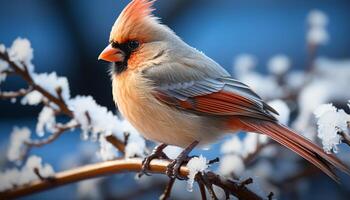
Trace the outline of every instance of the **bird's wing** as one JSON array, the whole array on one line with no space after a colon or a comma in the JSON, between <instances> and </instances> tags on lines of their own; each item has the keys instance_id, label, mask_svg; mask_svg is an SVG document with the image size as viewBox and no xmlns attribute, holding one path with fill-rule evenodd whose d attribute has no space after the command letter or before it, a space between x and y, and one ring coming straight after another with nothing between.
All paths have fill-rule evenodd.
<instances>
[{"instance_id":1,"label":"bird's wing","mask_svg":"<svg viewBox=\"0 0 350 200\"><path fill-rule=\"evenodd\" d=\"M262 99L247 86L241 82L230 77L227 72L222 69L214 70L201 67L191 66L187 66L178 63L166 66L155 66L143 71L144 77L150 80L154 83L154 94L158 100L172 107L201 115L228 116L243 116L272 121L276 121L271 113L277 113L275 110L262 101Z\"/></svg>"}]
</instances>

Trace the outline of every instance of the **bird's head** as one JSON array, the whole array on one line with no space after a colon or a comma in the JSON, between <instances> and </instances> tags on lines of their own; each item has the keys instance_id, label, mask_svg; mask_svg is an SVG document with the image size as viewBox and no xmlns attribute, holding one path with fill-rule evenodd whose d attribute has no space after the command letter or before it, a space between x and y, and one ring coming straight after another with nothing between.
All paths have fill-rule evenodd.
<instances>
[{"instance_id":1,"label":"bird's head","mask_svg":"<svg viewBox=\"0 0 350 200\"><path fill-rule=\"evenodd\" d=\"M165 43L171 37L175 38L177 37L167 26L160 24L158 18L152 15L154 0L151 1L147 0L132 0L123 10L117 19L111 30L109 41L109 45L103 50L99 57L99 59L113 63L113 71L118 74L129 68L136 68L142 65L142 62L150 60L162 50L162 43Z\"/></svg>"}]
</instances>

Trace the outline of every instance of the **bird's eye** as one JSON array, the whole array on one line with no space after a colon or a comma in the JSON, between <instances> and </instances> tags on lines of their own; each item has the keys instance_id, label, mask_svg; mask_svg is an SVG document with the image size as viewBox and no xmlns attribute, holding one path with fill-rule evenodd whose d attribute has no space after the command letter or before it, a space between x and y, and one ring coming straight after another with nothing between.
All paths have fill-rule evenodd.
<instances>
[{"instance_id":1,"label":"bird's eye","mask_svg":"<svg viewBox=\"0 0 350 200\"><path fill-rule=\"evenodd\" d=\"M140 44L138 41L133 40L128 42L128 46L130 50L134 50L138 48Z\"/></svg>"}]
</instances>

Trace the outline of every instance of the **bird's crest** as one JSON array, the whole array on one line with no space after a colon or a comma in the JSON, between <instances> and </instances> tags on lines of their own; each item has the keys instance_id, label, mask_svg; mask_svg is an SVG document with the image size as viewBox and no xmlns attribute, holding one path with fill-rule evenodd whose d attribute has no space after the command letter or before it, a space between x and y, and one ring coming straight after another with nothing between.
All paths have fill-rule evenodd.
<instances>
[{"instance_id":1,"label":"bird's crest","mask_svg":"<svg viewBox=\"0 0 350 200\"><path fill-rule=\"evenodd\" d=\"M146 39L147 35L147 31L145 25L150 22L157 22L157 18L152 15L152 11L155 10L153 7L155 0L132 0L124 9L119 16L112 29L111 36L111 40L117 41L121 43L134 38L142 39ZM140 36L143 37L144 38L140 38Z\"/></svg>"}]
</instances>

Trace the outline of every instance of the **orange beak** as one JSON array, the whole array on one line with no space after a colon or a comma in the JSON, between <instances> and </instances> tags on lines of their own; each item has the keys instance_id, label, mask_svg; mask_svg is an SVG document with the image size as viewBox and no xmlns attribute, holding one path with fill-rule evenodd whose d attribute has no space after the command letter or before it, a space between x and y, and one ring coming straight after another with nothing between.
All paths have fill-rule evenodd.
<instances>
[{"instance_id":1,"label":"orange beak","mask_svg":"<svg viewBox=\"0 0 350 200\"><path fill-rule=\"evenodd\" d=\"M121 50L117 48L113 48L110 43L103 51L102 51L98 58L100 60L102 60L110 62L120 62L124 61L124 54Z\"/></svg>"}]
</instances>

